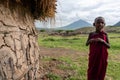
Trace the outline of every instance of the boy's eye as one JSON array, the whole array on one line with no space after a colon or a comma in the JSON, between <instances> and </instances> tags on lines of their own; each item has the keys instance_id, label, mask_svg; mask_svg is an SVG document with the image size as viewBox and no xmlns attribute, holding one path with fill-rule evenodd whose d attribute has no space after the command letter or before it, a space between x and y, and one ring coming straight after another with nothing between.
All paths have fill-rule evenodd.
<instances>
[{"instance_id":1,"label":"boy's eye","mask_svg":"<svg viewBox=\"0 0 120 80\"><path fill-rule=\"evenodd\" d=\"M97 22L97 24L101 24L100 23L104 24L104 22Z\"/></svg>"}]
</instances>

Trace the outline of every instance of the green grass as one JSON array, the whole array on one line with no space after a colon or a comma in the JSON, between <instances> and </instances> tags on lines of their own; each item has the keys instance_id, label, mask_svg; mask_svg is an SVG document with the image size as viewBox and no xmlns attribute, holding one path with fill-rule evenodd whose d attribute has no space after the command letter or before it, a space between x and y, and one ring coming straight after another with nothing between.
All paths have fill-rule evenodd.
<instances>
[{"instance_id":1,"label":"green grass","mask_svg":"<svg viewBox=\"0 0 120 80\"><path fill-rule=\"evenodd\" d=\"M39 40L38 38L39 45L51 48L59 47L75 50L79 50L77 51L88 53L88 47L86 46L85 45L87 38L88 35L81 35L68 37L54 36L43 35L39 35ZM111 47L108 51L109 52L108 61L107 73L106 76L107 74L106 80L120 80L120 37L119 33L110 33L108 34ZM59 68L64 69L69 69L73 70L72 69L76 70L77 73L76 74L72 76L68 79L66 80L86 80L87 65L88 59L86 57L88 56L81 57L83 56L76 57L78 58L71 59L71 58L69 55L68 57L64 57L58 59L62 61L63 61L69 64L71 64L71 66L67 66L59 65ZM54 80L53 78L52 80Z\"/></svg>"},{"instance_id":2,"label":"green grass","mask_svg":"<svg viewBox=\"0 0 120 80\"><path fill-rule=\"evenodd\" d=\"M40 45L45 46L50 48L59 47L71 49L83 51L87 51L88 47L86 46L85 45L86 41L86 37L82 37L78 36L67 37L53 36L45 36L47 37L40 36L38 41Z\"/></svg>"},{"instance_id":3,"label":"green grass","mask_svg":"<svg viewBox=\"0 0 120 80\"><path fill-rule=\"evenodd\" d=\"M50 74L47 74L47 77L51 80L61 80L63 79L59 76L52 73L48 73Z\"/></svg>"},{"instance_id":4,"label":"green grass","mask_svg":"<svg viewBox=\"0 0 120 80\"><path fill-rule=\"evenodd\" d=\"M120 62L116 62L116 61L109 60L108 68L107 73L108 76L112 78L112 80L120 80Z\"/></svg>"},{"instance_id":5,"label":"green grass","mask_svg":"<svg viewBox=\"0 0 120 80\"><path fill-rule=\"evenodd\" d=\"M58 68L64 70L76 70L78 66L74 63L70 57L65 58L67 57L61 57L57 60L63 61L61 62L65 62L64 66L63 64L58 65Z\"/></svg>"}]
</instances>

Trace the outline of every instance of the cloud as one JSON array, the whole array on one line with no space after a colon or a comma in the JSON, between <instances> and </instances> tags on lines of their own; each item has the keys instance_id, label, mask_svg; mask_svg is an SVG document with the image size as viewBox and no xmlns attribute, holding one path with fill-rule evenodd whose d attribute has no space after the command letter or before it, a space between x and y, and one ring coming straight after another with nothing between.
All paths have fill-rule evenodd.
<instances>
[{"instance_id":1,"label":"cloud","mask_svg":"<svg viewBox=\"0 0 120 80\"><path fill-rule=\"evenodd\" d=\"M86 21L92 24L95 18L99 16L103 16L106 20L106 24L108 25L112 25L118 22L119 20L120 22L120 5L119 7L120 3L120 0L57 0L57 6L58 4L57 8L56 21L56 23L54 27L59 27L67 25L77 20L81 19ZM40 27L42 27L38 25L40 25L40 22L37 21L37 26Z\"/></svg>"},{"instance_id":2,"label":"cloud","mask_svg":"<svg viewBox=\"0 0 120 80\"><path fill-rule=\"evenodd\" d=\"M120 7L119 8L120 2L120 0L103 0L105 1L101 0L90 0L92 1L88 0L58 0L58 9L57 7L58 14L56 14L60 16L63 23L65 23L62 25L66 25L79 19L82 19L87 21L91 23L93 22L94 18L98 17L96 16L101 16L105 17L106 21L106 22L108 25L112 25L116 23L120 20L120 11L119 13ZM60 19L58 18L57 18L58 20Z\"/></svg>"}]
</instances>

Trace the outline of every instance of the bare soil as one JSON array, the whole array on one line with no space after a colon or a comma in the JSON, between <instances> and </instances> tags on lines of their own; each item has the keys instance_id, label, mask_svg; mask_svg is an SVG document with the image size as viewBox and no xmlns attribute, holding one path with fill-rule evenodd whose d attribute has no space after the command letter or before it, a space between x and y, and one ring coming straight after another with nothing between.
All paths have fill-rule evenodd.
<instances>
[{"instance_id":1,"label":"bare soil","mask_svg":"<svg viewBox=\"0 0 120 80\"><path fill-rule=\"evenodd\" d=\"M59 64L69 66L71 65L67 63L59 60L58 58L63 57L68 57L68 56L73 59L75 60L77 58L81 56L82 58L82 56L86 56L87 58L87 53L84 53L82 52L69 49L59 48L48 48L40 46L40 73L41 77L40 80L53 80L47 75L51 73L52 73L52 74L60 76L62 79L63 80L65 80L72 76L76 74L76 71L74 70L70 70L60 69L59 70L58 65L61 65ZM43 60L45 59L51 59L49 60Z\"/></svg>"}]
</instances>

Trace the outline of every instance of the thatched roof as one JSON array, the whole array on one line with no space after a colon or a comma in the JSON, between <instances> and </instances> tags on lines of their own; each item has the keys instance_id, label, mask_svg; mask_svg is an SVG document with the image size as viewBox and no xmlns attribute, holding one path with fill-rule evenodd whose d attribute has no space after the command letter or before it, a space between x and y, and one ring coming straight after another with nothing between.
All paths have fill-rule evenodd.
<instances>
[{"instance_id":1,"label":"thatched roof","mask_svg":"<svg viewBox=\"0 0 120 80\"><path fill-rule=\"evenodd\" d=\"M22 6L24 8L23 11L24 9L27 10L26 13L29 12L30 12L31 15L34 19L45 20L49 18L54 18L55 14L56 10L55 12L56 8L56 3L55 5L56 1L57 0L0 0L0 4L2 4L10 9L11 9L11 11L15 9L17 5Z\"/></svg>"}]
</instances>

